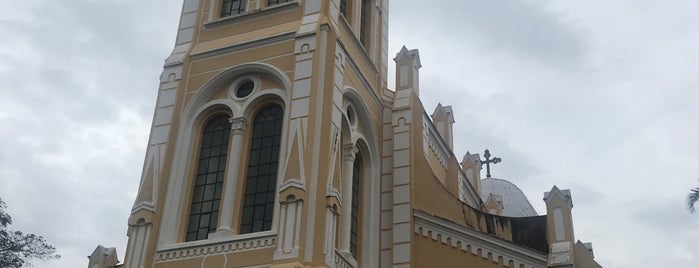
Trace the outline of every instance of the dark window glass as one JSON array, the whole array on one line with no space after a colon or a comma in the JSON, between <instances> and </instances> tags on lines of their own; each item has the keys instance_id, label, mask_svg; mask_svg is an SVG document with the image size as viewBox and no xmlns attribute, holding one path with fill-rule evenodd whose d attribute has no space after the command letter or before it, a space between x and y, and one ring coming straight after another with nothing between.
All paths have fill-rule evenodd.
<instances>
[{"instance_id":1,"label":"dark window glass","mask_svg":"<svg viewBox=\"0 0 699 268\"><path fill-rule=\"evenodd\" d=\"M226 115L219 115L209 120L204 128L197 167L197 173L194 182L186 237L186 241L190 241L206 239L209 233L214 232L216 228L223 182L225 170L229 137L231 126Z\"/></svg>"},{"instance_id":2,"label":"dark window glass","mask_svg":"<svg viewBox=\"0 0 699 268\"><path fill-rule=\"evenodd\" d=\"M353 165L352 188L351 215L350 238L350 252L353 256L357 257L358 242L359 226L359 214L361 202L361 181L360 183L361 175L361 156L358 152Z\"/></svg>"},{"instance_id":3,"label":"dark window glass","mask_svg":"<svg viewBox=\"0 0 699 268\"><path fill-rule=\"evenodd\" d=\"M340 13L344 16L346 17L347 15L347 0L341 0L340 3Z\"/></svg>"},{"instance_id":4,"label":"dark window glass","mask_svg":"<svg viewBox=\"0 0 699 268\"><path fill-rule=\"evenodd\" d=\"M255 84L251 81L246 81L242 83L241 83L236 90L236 95L238 98L242 98L247 96L253 91Z\"/></svg>"},{"instance_id":5,"label":"dark window glass","mask_svg":"<svg viewBox=\"0 0 699 268\"><path fill-rule=\"evenodd\" d=\"M368 28L370 22L369 22L371 14L370 13L371 11L370 0L362 0L362 4L360 32L360 41L364 46L367 50L368 48L368 35L370 31Z\"/></svg>"},{"instance_id":6,"label":"dark window glass","mask_svg":"<svg viewBox=\"0 0 699 268\"><path fill-rule=\"evenodd\" d=\"M281 107L275 105L266 107L259 112L254 119L252 128L249 159L248 160L247 174L244 193L241 226L240 230L241 234L271 230L271 228L276 187L277 167L279 155L279 141L281 137L281 128L283 120L283 111Z\"/></svg>"},{"instance_id":7,"label":"dark window glass","mask_svg":"<svg viewBox=\"0 0 699 268\"><path fill-rule=\"evenodd\" d=\"M284 3L290 2L292 0L268 0L268 4L266 5L271 6Z\"/></svg>"},{"instance_id":8,"label":"dark window glass","mask_svg":"<svg viewBox=\"0 0 699 268\"><path fill-rule=\"evenodd\" d=\"M242 13L245 11L246 2L248 1L244 0L223 0L222 4L221 13L221 17L225 17Z\"/></svg>"}]
</instances>

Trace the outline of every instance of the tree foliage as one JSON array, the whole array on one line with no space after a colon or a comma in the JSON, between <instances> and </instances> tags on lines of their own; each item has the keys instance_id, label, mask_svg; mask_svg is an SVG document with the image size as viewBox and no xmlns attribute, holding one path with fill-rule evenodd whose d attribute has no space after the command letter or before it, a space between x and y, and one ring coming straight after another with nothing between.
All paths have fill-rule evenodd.
<instances>
[{"instance_id":1,"label":"tree foliage","mask_svg":"<svg viewBox=\"0 0 699 268\"><path fill-rule=\"evenodd\" d=\"M42 260L59 259L60 255L56 254L56 250L52 245L48 244L42 236L31 234L25 234L20 231L12 231L7 229L12 223L12 217L5 211L6 205L0 198L0 267L17 268L30 265L29 261L35 259Z\"/></svg>"},{"instance_id":2,"label":"tree foliage","mask_svg":"<svg viewBox=\"0 0 699 268\"><path fill-rule=\"evenodd\" d=\"M689 194L688 195L687 199L688 203L688 207L689 209L692 213L695 212L695 204L698 200L699 202L699 187L697 188L691 189Z\"/></svg>"}]
</instances>

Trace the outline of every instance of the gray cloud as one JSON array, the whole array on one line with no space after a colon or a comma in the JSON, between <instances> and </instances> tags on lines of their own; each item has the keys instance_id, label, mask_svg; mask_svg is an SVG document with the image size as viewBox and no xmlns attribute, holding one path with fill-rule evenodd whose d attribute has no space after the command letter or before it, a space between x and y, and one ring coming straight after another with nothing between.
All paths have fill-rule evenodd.
<instances>
[{"instance_id":1,"label":"gray cloud","mask_svg":"<svg viewBox=\"0 0 699 268\"><path fill-rule=\"evenodd\" d=\"M585 42L581 32L570 24L566 19L556 15L543 4L532 1L486 1L468 0L466 1L452 1L444 5L434 4L425 4L419 1L403 1L399 6L396 2L391 6L393 14L399 13L414 19L407 23L409 28L405 33L411 38L430 38L429 42L444 43L452 43L455 48L476 45L480 48L495 53L503 52L548 64L554 64L560 67L572 67L580 62L585 54ZM458 49L450 51L458 53Z\"/></svg>"},{"instance_id":2,"label":"gray cloud","mask_svg":"<svg viewBox=\"0 0 699 268\"><path fill-rule=\"evenodd\" d=\"M426 5L421 1L398 1L391 2L390 53L397 52L402 44L420 49L423 65L421 94L423 103L430 113L437 103L455 106L455 153L479 152L487 147L504 160L492 171L496 176L516 181L540 213L544 211L541 195L555 184L573 191L576 231L580 240L594 242L597 259L606 267L693 267L699 260L695 250L698 233L692 231L699 218L684 209L684 198L690 187L697 187L699 155L699 129L695 116L699 113L696 72L699 67L699 27L694 16L699 5L693 1L677 1L670 5L648 1L453 1ZM172 49L180 4L169 1L14 1L9 9L0 10L0 190L0 196L8 203L16 228L45 235L65 257L60 261L36 266L81 267L97 243L118 247L122 257L125 246L126 221L138 184L162 61ZM656 245L670 245L659 251Z\"/></svg>"},{"instance_id":3,"label":"gray cloud","mask_svg":"<svg viewBox=\"0 0 699 268\"><path fill-rule=\"evenodd\" d=\"M645 1L542 2L534 1L484 3L460 0L444 15L438 7L392 6L393 13L391 51L403 44L420 49L423 66L421 94L426 107L433 107L438 102L455 105L456 120L455 131L457 154L488 147L497 149L504 161L495 168L499 175L518 183L540 213L545 209L540 195L555 185L573 190L576 231L579 239L594 242L598 260L606 267L693 267L698 257L694 250L696 235L689 232L698 218L685 210L684 199L690 187L696 187L699 158L699 127L692 115L699 114L699 80L695 80L699 54L692 48L699 44L699 26L693 19L697 4L690 1L679 1L674 6ZM429 19L411 24L411 18L420 18L420 14L427 14ZM654 245L673 245L665 252L659 252ZM514 34L529 30L538 33L524 37Z\"/></svg>"}]
</instances>

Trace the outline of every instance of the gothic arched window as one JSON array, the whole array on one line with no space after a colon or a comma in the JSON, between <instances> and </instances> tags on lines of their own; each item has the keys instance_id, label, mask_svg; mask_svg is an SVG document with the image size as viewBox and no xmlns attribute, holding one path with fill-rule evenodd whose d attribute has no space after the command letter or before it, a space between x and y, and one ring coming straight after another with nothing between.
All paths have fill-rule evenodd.
<instances>
[{"instance_id":1,"label":"gothic arched window","mask_svg":"<svg viewBox=\"0 0 699 268\"><path fill-rule=\"evenodd\" d=\"M226 17L243 13L245 11L247 2L246 0L223 0L221 10L221 18Z\"/></svg>"},{"instance_id":2,"label":"gothic arched window","mask_svg":"<svg viewBox=\"0 0 699 268\"><path fill-rule=\"evenodd\" d=\"M359 239L360 229L360 216L362 201L361 203L362 194L362 190L361 175L362 171L361 164L361 153L357 151L357 154L353 164L352 179L352 190L351 209L350 232L350 245L349 249L351 254L357 259L358 248L360 243Z\"/></svg>"},{"instance_id":3,"label":"gothic arched window","mask_svg":"<svg viewBox=\"0 0 699 268\"><path fill-rule=\"evenodd\" d=\"M253 121L247 170L244 191L242 215L240 233L243 234L271 230L275 197L276 195L277 171L283 116L283 111L281 107L277 105L272 105L264 108L258 112Z\"/></svg>"},{"instance_id":4,"label":"gothic arched window","mask_svg":"<svg viewBox=\"0 0 699 268\"><path fill-rule=\"evenodd\" d=\"M190 210L186 235L186 241L191 241L207 239L208 235L216 230L219 213L221 194L221 190L223 185L231 126L228 115L221 114L212 118L205 124L201 138L200 148L196 171L196 175L193 187Z\"/></svg>"}]
</instances>

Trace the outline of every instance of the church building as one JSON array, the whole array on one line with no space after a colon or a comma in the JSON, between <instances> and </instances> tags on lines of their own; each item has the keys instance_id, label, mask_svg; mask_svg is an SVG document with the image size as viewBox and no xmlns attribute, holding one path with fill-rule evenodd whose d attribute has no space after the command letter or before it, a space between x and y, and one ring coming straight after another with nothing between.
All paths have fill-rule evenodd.
<instances>
[{"instance_id":1,"label":"church building","mask_svg":"<svg viewBox=\"0 0 699 268\"><path fill-rule=\"evenodd\" d=\"M99 246L89 258L88 268L124 267L131 268L334 267L338 268L411 267L487 267L536 268L554 267L601 268L595 261L591 244L577 241L573 228L571 191L554 187L543 195L547 211L539 216L520 189L506 180L480 176L492 161L488 155L466 153L462 158L453 153L455 117L451 106L423 107L420 98L420 57L418 51L404 48L389 58L388 43L389 0L184 0L174 51L165 59L139 189L128 223L128 243L122 264L118 262L115 249ZM388 64L395 64L396 77L388 77ZM395 88L388 88L388 79L395 79Z\"/></svg>"}]
</instances>

